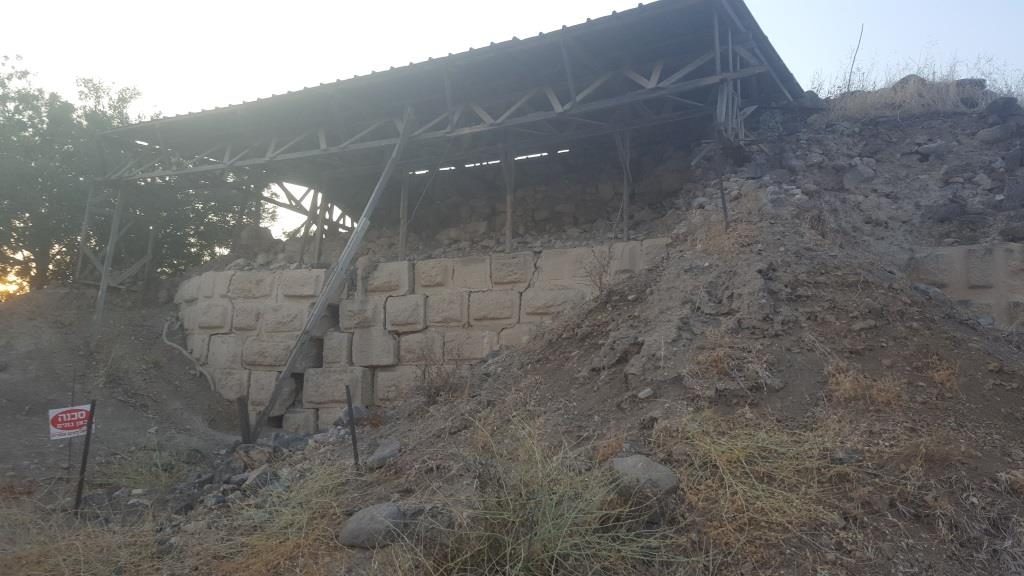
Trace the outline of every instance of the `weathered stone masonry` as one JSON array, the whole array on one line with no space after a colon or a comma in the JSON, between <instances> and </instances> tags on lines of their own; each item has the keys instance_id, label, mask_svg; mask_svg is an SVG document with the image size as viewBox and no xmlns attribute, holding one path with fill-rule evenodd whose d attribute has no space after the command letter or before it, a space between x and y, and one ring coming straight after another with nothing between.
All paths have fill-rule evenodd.
<instances>
[{"instance_id":1,"label":"weathered stone masonry","mask_svg":"<svg viewBox=\"0 0 1024 576\"><path fill-rule=\"evenodd\" d=\"M281 416L287 430L309 432L329 426L345 408L345 384L351 385L355 403L366 405L400 402L422 381L429 366L462 366L482 359L499 348L523 345L546 320L597 293L600 287L654 265L667 254L668 239L660 238L598 246L445 259L360 264L354 293L338 300L338 322L325 322L309 350L303 351L302 382L292 382L270 416ZM211 371L218 391L228 400L248 395L251 412L265 407L276 379L325 281L325 270L303 269L279 271L211 271L183 282L175 298L185 327L189 352Z\"/></svg>"}]
</instances>

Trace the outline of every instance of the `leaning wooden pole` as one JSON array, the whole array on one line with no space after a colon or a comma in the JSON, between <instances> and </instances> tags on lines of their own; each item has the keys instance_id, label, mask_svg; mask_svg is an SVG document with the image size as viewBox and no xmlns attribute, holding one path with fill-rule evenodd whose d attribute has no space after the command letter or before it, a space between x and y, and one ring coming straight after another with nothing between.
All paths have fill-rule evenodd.
<instances>
[{"instance_id":1,"label":"leaning wooden pole","mask_svg":"<svg viewBox=\"0 0 1024 576\"><path fill-rule=\"evenodd\" d=\"M413 125L412 108L406 108L398 141L394 148L350 238L337 261L330 271L328 278L315 303L307 319L304 327L292 348L285 365L278 377L266 406L259 414L251 430L253 439L258 439L270 412L276 405L280 398L284 382L293 376L300 357L310 342L314 328L325 313L332 296L337 293L346 277L364 238L371 224L371 218L396 167L409 138Z\"/></svg>"},{"instance_id":2,"label":"leaning wooden pole","mask_svg":"<svg viewBox=\"0 0 1024 576\"><path fill-rule=\"evenodd\" d=\"M123 186L118 192L111 224L109 240L105 250L104 259L94 317L93 341L97 339L101 328L107 292L109 287L112 270L113 257L120 234L120 226L125 202Z\"/></svg>"},{"instance_id":3,"label":"leaning wooden pole","mask_svg":"<svg viewBox=\"0 0 1024 576\"><path fill-rule=\"evenodd\" d=\"M96 190L97 186L94 181L91 185L84 211L83 219L79 236L79 244L74 279L77 283L81 278L83 263L86 247L88 232L91 222L91 212L92 206L96 200Z\"/></svg>"},{"instance_id":4,"label":"leaning wooden pole","mask_svg":"<svg viewBox=\"0 0 1024 576\"><path fill-rule=\"evenodd\" d=\"M631 190L633 181L631 170L631 144L629 131L615 132L615 139L618 154L623 173L622 222L622 236L624 241L630 241L630 229L629 231Z\"/></svg>"}]
</instances>

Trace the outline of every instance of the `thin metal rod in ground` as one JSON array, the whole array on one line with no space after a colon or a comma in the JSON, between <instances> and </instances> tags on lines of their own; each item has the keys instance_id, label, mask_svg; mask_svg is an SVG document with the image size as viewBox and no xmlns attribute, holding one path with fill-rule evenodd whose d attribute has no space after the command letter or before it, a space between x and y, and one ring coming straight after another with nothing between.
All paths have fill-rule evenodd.
<instances>
[{"instance_id":1,"label":"thin metal rod in ground","mask_svg":"<svg viewBox=\"0 0 1024 576\"><path fill-rule=\"evenodd\" d=\"M91 437L95 422L95 415L96 401L94 398L90 403L88 420L81 462L73 509L76 514L79 513L84 486L86 470L91 442Z\"/></svg>"},{"instance_id":2,"label":"thin metal rod in ground","mask_svg":"<svg viewBox=\"0 0 1024 576\"><path fill-rule=\"evenodd\" d=\"M350 385L346 384L345 388L346 390L347 411L348 417L348 424L352 442L353 457L354 461L354 465L358 470L359 464L359 458L354 411Z\"/></svg>"}]
</instances>

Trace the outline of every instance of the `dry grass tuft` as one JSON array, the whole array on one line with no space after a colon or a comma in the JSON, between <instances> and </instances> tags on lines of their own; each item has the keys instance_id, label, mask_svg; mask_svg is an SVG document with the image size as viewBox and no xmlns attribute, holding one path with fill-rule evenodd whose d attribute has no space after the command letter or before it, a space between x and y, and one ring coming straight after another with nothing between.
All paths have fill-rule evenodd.
<instances>
[{"instance_id":1,"label":"dry grass tuft","mask_svg":"<svg viewBox=\"0 0 1024 576\"><path fill-rule=\"evenodd\" d=\"M944 359L936 355L931 358L928 365L928 376L946 392L951 393L959 393L959 380L960 368L959 363Z\"/></svg>"},{"instance_id":2,"label":"dry grass tuft","mask_svg":"<svg viewBox=\"0 0 1024 576\"><path fill-rule=\"evenodd\" d=\"M954 80L929 81L917 76L909 76L898 82L876 90L864 91L856 91L841 95L830 102L829 115L835 119L860 121L882 117L906 117L930 113L964 113L976 111L991 99L991 94L975 84L961 83Z\"/></svg>"},{"instance_id":3,"label":"dry grass tuft","mask_svg":"<svg viewBox=\"0 0 1024 576\"><path fill-rule=\"evenodd\" d=\"M0 502L0 557L4 558L2 573L23 576L48 576L56 574L73 574L77 576L107 576L111 574L140 575L161 573L154 537L155 528L148 518L132 526L86 522L75 518L72 514L52 510L25 499Z\"/></svg>"},{"instance_id":4,"label":"dry grass tuft","mask_svg":"<svg viewBox=\"0 0 1024 576\"><path fill-rule=\"evenodd\" d=\"M727 334L721 329L711 329L706 332L700 348L692 357L693 376L703 379L718 379L733 382L745 389L759 387L765 390L773 386L774 379L768 366L768 356Z\"/></svg>"},{"instance_id":5,"label":"dry grass tuft","mask_svg":"<svg viewBox=\"0 0 1024 576\"><path fill-rule=\"evenodd\" d=\"M348 552L337 543L335 532L345 519L345 510L350 504L359 502L359 494L367 488L348 467L328 464L310 467L306 475L293 481L286 489L267 489L256 499L232 507L230 512L206 522L202 528L182 536L182 559L191 565L194 573L206 573L227 576L268 576L287 573L315 575L333 574Z\"/></svg>"},{"instance_id":6,"label":"dry grass tuft","mask_svg":"<svg viewBox=\"0 0 1024 576\"><path fill-rule=\"evenodd\" d=\"M443 402L451 401L468 396L470 380L468 376L468 366L456 364L447 364L440 358L430 357L424 370L424 377L417 387L419 394L428 406Z\"/></svg>"},{"instance_id":7,"label":"dry grass tuft","mask_svg":"<svg viewBox=\"0 0 1024 576\"><path fill-rule=\"evenodd\" d=\"M645 503L623 498L607 469L590 467L565 451L545 449L534 433L520 431L512 440L492 441L480 455L479 494L469 502L449 506L457 511L453 527L436 527L430 535L378 555L388 568L380 573L450 576L648 575L671 566L678 568L687 562L668 550L676 538L670 529L648 525L653 509Z\"/></svg>"},{"instance_id":8,"label":"dry grass tuft","mask_svg":"<svg viewBox=\"0 0 1024 576\"><path fill-rule=\"evenodd\" d=\"M732 221L727 231L721 220L710 219L687 239L693 247L708 255L721 258L735 256L743 253L760 241L760 234L752 223L740 221Z\"/></svg>"},{"instance_id":9,"label":"dry grass tuft","mask_svg":"<svg viewBox=\"0 0 1024 576\"><path fill-rule=\"evenodd\" d=\"M677 466L684 493L695 523L700 527L715 549L731 551L752 560L759 552L827 526L840 524L838 500L858 473L855 466L830 464L828 457L828 447L838 445L835 431L822 426L807 431L787 430L772 422L748 416L718 417L706 412L679 424L658 426L654 438L657 446L666 453L685 454Z\"/></svg>"},{"instance_id":10,"label":"dry grass tuft","mask_svg":"<svg viewBox=\"0 0 1024 576\"><path fill-rule=\"evenodd\" d=\"M853 366L841 360L833 359L826 369L827 385L830 395L839 400L849 402L860 402L875 407L891 407L897 405L903 398L902 388L897 380L892 377L872 378Z\"/></svg>"}]
</instances>

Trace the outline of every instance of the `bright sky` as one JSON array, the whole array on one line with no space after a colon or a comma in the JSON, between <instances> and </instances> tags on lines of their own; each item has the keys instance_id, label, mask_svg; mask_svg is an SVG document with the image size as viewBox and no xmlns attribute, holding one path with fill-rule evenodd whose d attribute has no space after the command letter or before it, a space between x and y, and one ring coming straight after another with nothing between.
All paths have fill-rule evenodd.
<instances>
[{"instance_id":1,"label":"bright sky","mask_svg":"<svg viewBox=\"0 0 1024 576\"><path fill-rule=\"evenodd\" d=\"M93 77L119 85L132 85L143 91L139 112L170 115L230 104L459 51L516 36L526 37L637 5L630 0L449 0L413 1L291 0L283 3L260 0L177 0L170 2L147 0L8 0L3 3L4 30L0 38L0 55L21 55L39 85L74 97L76 77ZM747 0L753 13L799 81L808 89L817 75L829 79L845 72L862 23L866 27L859 62L879 75L920 62L973 64L980 58L991 58L1003 71L1024 70L1024 53L1017 44L1020 25L1024 20L1024 0Z\"/></svg>"}]
</instances>

